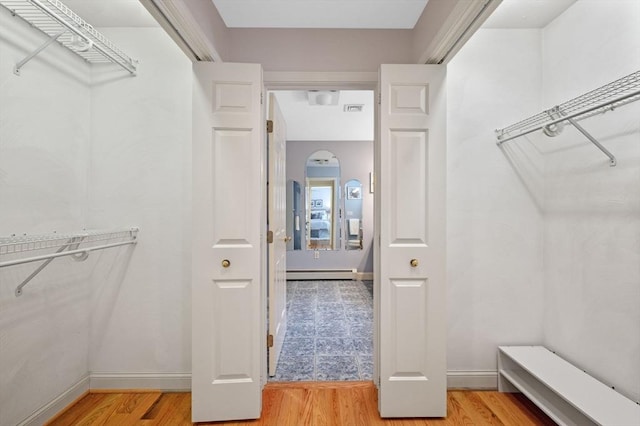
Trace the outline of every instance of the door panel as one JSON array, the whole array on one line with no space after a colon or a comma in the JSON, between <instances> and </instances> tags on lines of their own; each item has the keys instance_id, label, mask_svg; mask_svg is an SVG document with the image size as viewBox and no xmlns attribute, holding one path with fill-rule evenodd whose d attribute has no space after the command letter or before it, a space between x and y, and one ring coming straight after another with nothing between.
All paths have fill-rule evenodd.
<instances>
[{"instance_id":1,"label":"door panel","mask_svg":"<svg viewBox=\"0 0 640 426\"><path fill-rule=\"evenodd\" d=\"M192 418L194 422L258 418L261 410L261 371L264 341L261 275L265 209L266 202L263 188L264 134L261 103L262 71L260 65L244 64L224 64L200 62L194 64L193 131L192 332Z\"/></svg>"},{"instance_id":2,"label":"door panel","mask_svg":"<svg viewBox=\"0 0 640 426\"><path fill-rule=\"evenodd\" d=\"M444 90L445 67L433 65L382 65L380 73L380 154L377 161L376 198L378 196L380 252L378 260L377 282L380 287L379 298L380 413L384 417L441 417L446 415L446 378L445 271L445 158L446 116Z\"/></svg>"},{"instance_id":3,"label":"door panel","mask_svg":"<svg viewBox=\"0 0 640 426\"><path fill-rule=\"evenodd\" d=\"M273 123L273 132L268 134L269 144L269 211L268 219L269 228L273 233L273 243L269 243L269 332L273 337L273 345L269 349L269 357L268 374L273 377L276 373L276 367L283 344L287 328L286 301L286 246L291 236L287 236L286 215L287 206L286 173L286 124L277 102L275 95L269 94L269 118Z\"/></svg>"}]
</instances>

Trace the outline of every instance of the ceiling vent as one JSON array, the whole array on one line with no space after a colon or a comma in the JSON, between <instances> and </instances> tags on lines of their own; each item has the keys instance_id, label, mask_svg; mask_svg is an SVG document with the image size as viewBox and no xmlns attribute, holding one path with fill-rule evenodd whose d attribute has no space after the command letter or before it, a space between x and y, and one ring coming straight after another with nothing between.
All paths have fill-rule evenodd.
<instances>
[{"instance_id":1,"label":"ceiling vent","mask_svg":"<svg viewBox=\"0 0 640 426\"><path fill-rule=\"evenodd\" d=\"M364 104L345 104L344 107L344 112L362 112L364 107Z\"/></svg>"}]
</instances>

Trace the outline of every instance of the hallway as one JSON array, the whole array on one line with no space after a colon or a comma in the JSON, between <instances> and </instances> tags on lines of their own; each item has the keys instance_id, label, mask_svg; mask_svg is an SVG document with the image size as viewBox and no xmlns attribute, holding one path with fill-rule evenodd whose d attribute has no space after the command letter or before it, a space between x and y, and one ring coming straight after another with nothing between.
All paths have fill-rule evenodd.
<instances>
[{"instance_id":1,"label":"hallway","mask_svg":"<svg viewBox=\"0 0 640 426\"><path fill-rule=\"evenodd\" d=\"M288 328L275 376L269 380L276 381L339 381L372 380L373 370L373 283L369 281L288 281L287 286L287 304Z\"/></svg>"}]
</instances>

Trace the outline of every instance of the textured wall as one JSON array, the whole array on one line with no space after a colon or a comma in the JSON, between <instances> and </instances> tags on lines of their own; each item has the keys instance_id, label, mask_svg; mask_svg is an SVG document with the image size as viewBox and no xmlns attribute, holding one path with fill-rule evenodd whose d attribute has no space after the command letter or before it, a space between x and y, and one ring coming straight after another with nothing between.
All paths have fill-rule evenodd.
<instances>
[{"instance_id":1,"label":"textured wall","mask_svg":"<svg viewBox=\"0 0 640 426\"><path fill-rule=\"evenodd\" d=\"M448 92L447 183L448 359L448 370L495 370L497 345L541 343L544 303L542 242L543 222L538 188L528 188L519 175L530 172L531 163L512 165L495 144L494 129L509 123L539 107L541 82L540 47L540 30L494 30L480 29L448 65L447 88Z\"/></svg>"},{"instance_id":2,"label":"textured wall","mask_svg":"<svg viewBox=\"0 0 640 426\"><path fill-rule=\"evenodd\" d=\"M91 173L92 187L89 203L91 224L102 226L140 226L139 240L130 262L102 262L93 274L94 295L91 307L94 313L91 340L91 369L93 373L112 375L146 373L190 373L191 352L190 281L191 257L190 230L191 202L191 105L192 76L191 64L160 28L136 29L105 29L104 33L131 56L140 60L139 74L134 78L94 69L91 102L92 113L91 128L93 140Z\"/></svg>"},{"instance_id":3,"label":"textured wall","mask_svg":"<svg viewBox=\"0 0 640 426\"><path fill-rule=\"evenodd\" d=\"M13 67L44 42L46 37L0 6L0 158L0 235L78 231L86 226L87 175L89 167L90 104L89 67L78 57L55 43L22 67L21 76L13 75ZM88 282L91 268L95 261L93 256L81 264L68 258L55 260L26 286L21 297L14 297L14 289L39 266L38 262L0 269L0 424L13 426L87 375L89 368L88 350L90 326L88 304L90 293ZM43 252L27 252L19 257L29 257ZM1 261L8 260L13 256L3 255Z\"/></svg>"},{"instance_id":4,"label":"textured wall","mask_svg":"<svg viewBox=\"0 0 640 426\"><path fill-rule=\"evenodd\" d=\"M549 347L625 395L640 401L640 260L640 111L640 101L610 112L584 120L579 123L617 157L618 167L609 167L607 157L569 125L560 136L553 138L537 137L533 139L544 160L545 206L545 340ZM640 3L636 1L581 1L576 3L543 31L543 68L545 108L575 97L640 69Z\"/></svg>"}]
</instances>

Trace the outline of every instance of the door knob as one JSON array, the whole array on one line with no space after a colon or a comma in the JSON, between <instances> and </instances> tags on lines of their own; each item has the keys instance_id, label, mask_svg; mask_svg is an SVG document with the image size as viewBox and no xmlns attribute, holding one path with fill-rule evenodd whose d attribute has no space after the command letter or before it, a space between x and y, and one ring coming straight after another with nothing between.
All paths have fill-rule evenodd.
<instances>
[{"instance_id":1,"label":"door knob","mask_svg":"<svg viewBox=\"0 0 640 426\"><path fill-rule=\"evenodd\" d=\"M419 263L417 259L411 259L410 261L410 265L413 267L417 267Z\"/></svg>"},{"instance_id":2,"label":"door knob","mask_svg":"<svg viewBox=\"0 0 640 426\"><path fill-rule=\"evenodd\" d=\"M292 240L292 237L291 236L287 236L283 238L284 242L288 242Z\"/></svg>"},{"instance_id":3,"label":"door knob","mask_svg":"<svg viewBox=\"0 0 640 426\"><path fill-rule=\"evenodd\" d=\"M224 268L228 268L229 267L231 263L228 259L224 259L221 263Z\"/></svg>"}]
</instances>

